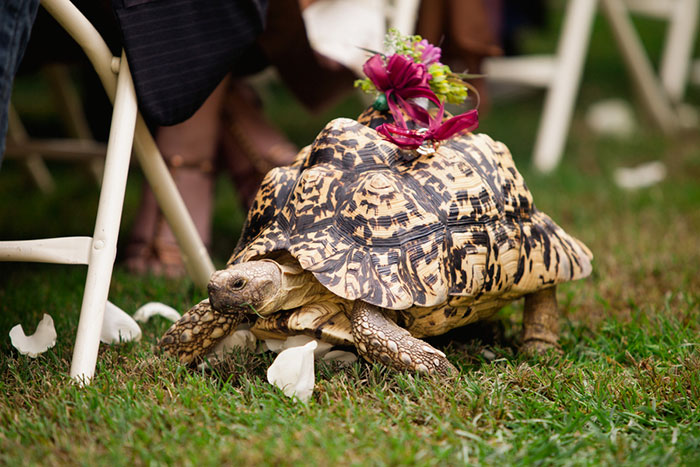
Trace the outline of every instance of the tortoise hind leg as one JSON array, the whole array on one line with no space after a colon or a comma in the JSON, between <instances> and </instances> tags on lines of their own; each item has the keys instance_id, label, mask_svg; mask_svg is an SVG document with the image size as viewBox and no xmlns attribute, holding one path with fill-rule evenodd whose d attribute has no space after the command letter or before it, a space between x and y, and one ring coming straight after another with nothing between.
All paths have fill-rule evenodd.
<instances>
[{"instance_id":1,"label":"tortoise hind leg","mask_svg":"<svg viewBox=\"0 0 700 467\"><path fill-rule=\"evenodd\" d=\"M371 362L380 362L399 370L417 371L432 374L448 375L457 373L455 367L448 361L443 353L423 341L413 337L410 333L386 317L382 309L376 306L358 301L354 304L351 314L352 334L357 349L361 356Z\"/></svg>"},{"instance_id":2,"label":"tortoise hind leg","mask_svg":"<svg viewBox=\"0 0 700 467\"><path fill-rule=\"evenodd\" d=\"M558 339L559 337L559 314L556 299L556 287L554 286L526 295L525 299L523 322L522 344L521 351L530 354L543 353L551 349L559 349Z\"/></svg>"}]
</instances>

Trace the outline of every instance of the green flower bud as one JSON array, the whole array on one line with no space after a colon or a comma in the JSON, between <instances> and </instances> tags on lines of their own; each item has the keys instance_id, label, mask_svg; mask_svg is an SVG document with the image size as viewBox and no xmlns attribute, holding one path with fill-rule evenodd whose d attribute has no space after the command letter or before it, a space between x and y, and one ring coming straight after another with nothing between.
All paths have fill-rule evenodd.
<instances>
[{"instance_id":1,"label":"green flower bud","mask_svg":"<svg viewBox=\"0 0 700 467\"><path fill-rule=\"evenodd\" d=\"M385 111L389 110L389 108L387 100L386 95L382 93L376 99L373 104L373 108L376 110L381 111Z\"/></svg>"}]
</instances>

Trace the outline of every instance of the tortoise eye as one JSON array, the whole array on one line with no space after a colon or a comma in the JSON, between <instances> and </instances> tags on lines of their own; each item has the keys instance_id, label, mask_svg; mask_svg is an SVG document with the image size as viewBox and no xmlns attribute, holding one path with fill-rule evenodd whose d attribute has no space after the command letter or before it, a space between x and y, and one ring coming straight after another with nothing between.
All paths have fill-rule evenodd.
<instances>
[{"instance_id":1,"label":"tortoise eye","mask_svg":"<svg viewBox=\"0 0 700 467\"><path fill-rule=\"evenodd\" d=\"M238 278L231 284L231 288L235 290L239 290L243 288L245 286L247 282L246 280L242 278Z\"/></svg>"}]
</instances>

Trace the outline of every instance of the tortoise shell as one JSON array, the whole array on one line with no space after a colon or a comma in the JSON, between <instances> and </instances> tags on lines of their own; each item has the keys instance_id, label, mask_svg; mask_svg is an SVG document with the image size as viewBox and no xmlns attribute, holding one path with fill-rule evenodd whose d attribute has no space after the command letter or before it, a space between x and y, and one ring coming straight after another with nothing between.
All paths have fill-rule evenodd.
<instances>
[{"instance_id":1,"label":"tortoise shell","mask_svg":"<svg viewBox=\"0 0 700 467\"><path fill-rule=\"evenodd\" d=\"M400 148L384 139L372 128L388 120L386 114L366 110L357 121L345 118L334 119L322 130L312 145L302 150L292 166L273 169L263 181L229 264L259 259L285 250L331 292L347 300L360 300L392 310L406 310L399 321L426 321L410 332L420 335L435 335L448 329L426 329L438 322L430 317L439 309L445 317L461 313L448 328L469 322L475 311L492 310L533 291L589 275L592 255L585 245L568 234L534 206L532 196L505 145L483 134L467 134L443 142L434 154L422 154Z\"/></svg>"}]
</instances>

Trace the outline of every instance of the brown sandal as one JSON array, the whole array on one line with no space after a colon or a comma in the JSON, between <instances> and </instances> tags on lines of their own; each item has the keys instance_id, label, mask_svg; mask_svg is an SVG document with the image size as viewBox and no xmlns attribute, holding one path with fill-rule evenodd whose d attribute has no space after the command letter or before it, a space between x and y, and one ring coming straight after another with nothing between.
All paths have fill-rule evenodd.
<instances>
[{"instance_id":1,"label":"brown sandal","mask_svg":"<svg viewBox=\"0 0 700 467\"><path fill-rule=\"evenodd\" d=\"M159 208L149 187L145 186L142 205L134 225L130 242L126 248L125 264L128 270L136 274L145 274L149 273L173 278L182 277L186 273L180 251L173 233ZM184 160L176 155L167 161L173 177L201 237L206 246L210 243L211 231L211 214L213 206L213 167L208 161L192 166L184 165Z\"/></svg>"}]
</instances>

